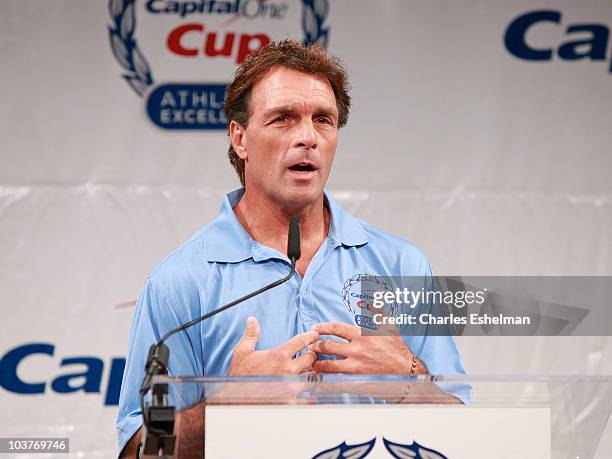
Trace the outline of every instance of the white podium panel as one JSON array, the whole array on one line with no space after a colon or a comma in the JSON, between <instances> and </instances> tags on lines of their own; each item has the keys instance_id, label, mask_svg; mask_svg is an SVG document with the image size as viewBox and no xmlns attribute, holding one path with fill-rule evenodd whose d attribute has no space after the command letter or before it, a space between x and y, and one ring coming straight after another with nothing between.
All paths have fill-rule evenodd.
<instances>
[{"instance_id":1,"label":"white podium panel","mask_svg":"<svg viewBox=\"0 0 612 459\"><path fill-rule=\"evenodd\" d=\"M551 457L551 418L550 407L492 407L409 405L322 405L228 406L207 406L205 413L206 438L205 445L206 459L233 459L244 456L247 450L249 458L314 458L321 459L366 457L370 459L386 458L461 459L545 459Z\"/></svg>"}]
</instances>

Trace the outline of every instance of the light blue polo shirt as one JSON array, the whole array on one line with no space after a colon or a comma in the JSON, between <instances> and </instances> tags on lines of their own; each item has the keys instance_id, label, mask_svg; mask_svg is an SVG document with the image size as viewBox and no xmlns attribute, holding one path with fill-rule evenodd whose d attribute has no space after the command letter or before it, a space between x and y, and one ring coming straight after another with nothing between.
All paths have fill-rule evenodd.
<instances>
[{"instance_id":1,"label":"light blue polo shirt","mask_svg":"<svg viewBox=\"0 0 612 459\"><path fill-rule=\"evenodd\" d=\"M170 375L226 375L230 365L233 349L242 336L249 316L256 316L262 328L257 350L275 348L319 322L340 321L355 325L355 314L359 314L359 275L402 276L432 276L432 270L425 256L410 243L373 227L351 216L326 192L325 197L331 213L329 234L315 254L303 278L297 273L286 283L219 314L169 339L167 343L170 349L169 371ZM244 193L244 187L226 194L217 218L198 232L184 245L164 259L149 276L139 296L131 330L128 355L122 385L117 423L120 451L142 424L138 390L142 382L145 362L149 346L158 341L165 332L193 319L286 275L291 267L286 255L253 240L236 218L233 209ZM405 341L413 353L424 362L432 375L463 374L464 370L453 338L446 336L405 336Z\"/></svg>"}]
</instances>

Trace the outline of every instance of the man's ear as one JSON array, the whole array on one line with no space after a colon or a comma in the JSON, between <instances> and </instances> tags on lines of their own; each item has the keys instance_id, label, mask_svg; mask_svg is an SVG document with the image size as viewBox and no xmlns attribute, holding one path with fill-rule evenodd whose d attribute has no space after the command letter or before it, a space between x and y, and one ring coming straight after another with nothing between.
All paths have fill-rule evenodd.
<instances>
[{"instance_id":1,"label":"man's ear","mask_svg":"<svg viewBox=\"0 0 612 459\"><path fill-rule=\"evenodd\" d=\"M241 159L246 160L247 156L246 143L246 133L245 129L236 122L232 120L230 123L229 130L231 143L234 150Z\"/></svg>"}]
</instances>

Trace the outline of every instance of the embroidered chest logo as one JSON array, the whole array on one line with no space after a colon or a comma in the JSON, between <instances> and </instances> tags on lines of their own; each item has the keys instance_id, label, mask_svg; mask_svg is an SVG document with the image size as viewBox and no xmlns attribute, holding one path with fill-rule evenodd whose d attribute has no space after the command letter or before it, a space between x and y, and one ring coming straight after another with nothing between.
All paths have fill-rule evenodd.
<instances>
[{"instance_id":1,"label":"embroidered chest logo","mask_svg":"<svg viewBox=\"0 0 612 459\"><path fill-rule=\"evenodd\" d=\"M379 291L388 292L393 292L392 288L387 281L382 276L367 273L363 274L357 274L346 280L342 289L342 299L344 304L353 315L356 325L374 330L378 329L372 319L374 292ZM390 307L388 314L392 316L396 315L399 309L398 305L394 303Z\"/></svg>"}]
</instances>

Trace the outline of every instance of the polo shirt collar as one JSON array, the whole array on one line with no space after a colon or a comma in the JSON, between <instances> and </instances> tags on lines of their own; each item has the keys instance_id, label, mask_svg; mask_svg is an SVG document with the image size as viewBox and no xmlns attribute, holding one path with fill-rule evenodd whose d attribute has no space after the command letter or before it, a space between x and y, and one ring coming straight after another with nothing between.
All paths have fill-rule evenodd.
<instances>
[{"instance_id":1,"label":"polo shirt collar","mask_svg":"<svg viewBox=\"0 0 612 459\"><path fill-rule=\"evenodd\" d=\"M365 231L361 222L351 215L333 199L329 193L325 190L325 198L330 210L331 218L329 237L334 239L342 245L350 247L364 245L373 238Z\"/></svg>"},{"instance_id":2,"label":"polo shirt collar","mask_svg":"<svg viewBox=\"0 0 612 459\"><path fill-rule=\"evenodd\" d=\"M207 260L211 262L237 263L252 258L256 261L269 257L262 257L262 245L254 241L238 220L233 209L244 194L244 186L225 194L218 217L204 229ZM371 236L364 230L360 222L345 211L326 191L325 198L330 210L331 218L329 237L332 241L345 246L356 246L365 244L371 240Z\"/></svg>"}]
</instances>

